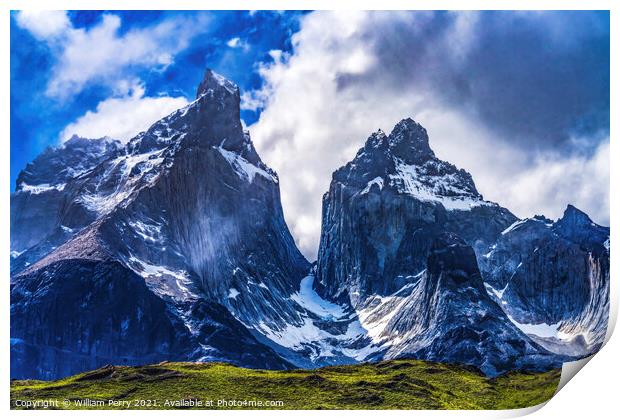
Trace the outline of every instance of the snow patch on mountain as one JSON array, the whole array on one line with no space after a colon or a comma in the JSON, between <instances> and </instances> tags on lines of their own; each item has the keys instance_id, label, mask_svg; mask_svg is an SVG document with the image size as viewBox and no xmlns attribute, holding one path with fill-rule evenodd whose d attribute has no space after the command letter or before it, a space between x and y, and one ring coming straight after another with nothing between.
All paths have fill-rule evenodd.
<instances>
[{"instance_id":1,"label":"snow patch on mountain","mask_svg":"<svg viewBox=\"0 0 620 420\"><path fill-rule=\"evenodd\" d=\"M558 338L562 335L559 329L561 322L556 323L551 325L545 323L535 324L530 324L520 323L513 318L509 314L508 317L513 324L517 326L520 330L529 335L535 335L542 338L551 337Z\"/></svg>"},{"instance_id":2,"label":"snow patch on mountain","mask_svg":"<svg viewBox=\"0 0 620 420\"><path fill-rule=\"evenodd\" d=\"M322 328L320 323L308 316L303 316L300 324L289 324L279 329L275 329L260 321L256 329L269 339L281 346L291 349L304 354L308 354L309 359L314 363L323 364L322 360L344 356L352 361L363 361L371 354L379 350L374 344L361 347L357 346L356 342L364 337L365 330L358 320L348 321L346 332L340 334L334 333Z\"/></svg>"},{"instance_id":3,"label":"snow patch on mountain","mask_svg":"<svg viewBox=\"0 0 620 420\"><path fill-rule=\"evenodd\" d=\"M239 91L238 90L238 86L236 84L217 73L212 71L213 78L219 83L219 85L225 88L229 93L234 94Z\"/></svg>"},{"instance_id":4,"label":"snow patch on mountain","mask_svg":"<svg viewBox=\"0 0 620 420\"><path fill-rule=\"evenodd\" d=\"M498 290L494 288L489 284L485 282L486 283L483 283L485 287L490 294L496 298L501 301L502 298L508 286L506 285L503 289L499 290Z\"/></svg>"},{"instance_id":5,"label":"snow patch on mountain","mask_svg":"<svg viewBox=\"0 0 620 420\"><path fill-rule=\"evenodd\" d=\"M378 190L382 190L384 186L384 181L382 177L377 177L368 182L367 186L359 193L362 194L366 194L370 192L371 188L375 185L380 189Z\"/></svg>"},{"instance_id":6,"label":"snow patch on mountain","mask_svg":"<svg viewBox=\"0 0 620 420\"><path fill-rule=\"evenodd\" d=\"M12 258L16 258L18 257L26 251L27 250L18 251L14 250L10 252L11 259Z\"/></svg>"},{"instance_id":7,"label":"snow patch on mountain","mask_svg":"<svg viewBox=\"0 0 620 420\"><path fill-rule=\"evenodd\" d=\"M180 280L187 281L187 272L183 271L174 271L162 266L147 263L139 259L134 256L129 257L129 262L134 264L134 266L141 275L145 277L154 276L161 277L162 275L166 275L174 277Z\"/></svg>"},{"instance_id":8,"label":"snow patch on mountain","mask_svg":"<svg viewBox=\"0 0 620 420\"><path fill-rule=\"evenodd\" d=\"M334 319L339 319L346 315L345 311L341 306L327 301L320 297L313 288L314 279L314 275L309 275L301 280L299 293L298 291L290 297L304 308L317 315L323 318Z\"/></svg>"},{"instance_id":9,"label":"snow patch on mountain","mask_svg":"<svg viewBox=\"0 0 620 420\"><path fill-rule=\"evenodd\" d=\"M251 184L254 180L255 176L259 175L277 184L279 179L265 170L254 165L236 153L225 149L221 145L217 149L228 162L236 173L242 178L247 180Z\"/></svg>"},{"instance_id":10,"label":"snow patch on mountain","mask_svg":"<svg viewBox=\"0 0 620 420\"><path fill-rule=\"evenodd\" d=\"M162 225L153 221L151 223L147 223L141 220L135 220L133 221L128 221L128 225L132 227L135 233L139 235L142 239L146 241L155 243L162 242Z\"/></svg>"},{"instance_id":11,"label":"snow patch on mountain","mask_svg":"<svg viewBox=\"0 0 620 420\"><path fill-rule=\"evenodd\" d=\"M477 206L490 205L494 204L483 200L479 195L475 195L464 188L459 188L458 174L449 173L441 175L435 175L429 176L425 174L419 165L410 165L405 163L399 159L395 158L396 175L390 175L390 179L393 185L397 187L400 193L411 195L422 201L437 202L441 203L446 210L460 210L465 211Z\"/></svg>"},{"instance_id":12,"label":"snow patch on mountain","mask_svg":"<svg viewBox=\"0 0 620 420\"><path fill-rule=\"evenodd\" d=\"M537 223L541 223L545 225L543 226L550 227L554 225L551 223L546 223L543 219L535 218L526 218L524 219L517 220L500 233L502 235L506 235L523 227L532 222Z\"/></svg>"},{"instance_id":13,"label":"snow patch on mountain","mask_svg":"<svg viewBox=\"0 0 620 420\"><path fill-rule=\"evenodd\" d=\"M162 156L163 150L158 150L158 151L120 157L115 162L123 163L123 173L124 177L129 178L132 173L134 168L139 165L142 172L148 171L154 167L158 166L162 163L164 158Z\"/></svg>"},{"instance_id":14,"label":"snow patch on mountain","mask_svg":"<svg viewBox=\"0 0 620 420\"><path fill-rule=\"evenodd\" d=\"M165 148L152 152L123 155L111 161L98 182L93 185L88 185L86 191L77 198L87 209L101 216L109 213L132 194L137 186L143 181L147 184L153 183L156 174L161 172ZM110 192L109 187L110 182L114 182L114 187Z\"/></svg>"},{"instance_id":15,"label":"snow patch on mountain","mask_svg":"<svg viewBox=\"0 0 620 420\"><path fill-rule=\"evenodd\" d=\"M360 324L375 345L385 346L391 344L384 333L390 322L400 311L407 300L409 294L402 296L403 291L407 290L411 291L414 287L414 284L408 284L400 290L392 295L383 297L381 296L376 296L370 299L366 304L363 309L356 312L359 318Z\"/></svg>"},{"instance_id":16,"label":"snow patch on mountain","mask_svg":"<svg viewBox=\"0 0 620 420\"><path fill-rule=\"evenodd\" d=\"M127 198L131 194L131 190L120 189L111 194L84 194L78 198L78 201L83 204L86 208L94 213L96 213L100 216L107 214L112 211L115 207Z\"/></svg>"},{"instance_id":17,"label":"snow patch on mountain","mask_svg":"<svg viewBox=\"0 0 620 420\"><path fill-rule=\"evenodd\" d=\"M50 191L54 190L59 191L63 191L67 183L52 185L46 183L37 185L29 185L25 183L21 183L19 186L19 190L33 194L39 194Z\"/></svg>"},{"instance_id":18,"label":"snow patch on mountain","mask_svg":"<svg viewBox=\"0 0 620 420\"><path fill-rule=\"evenodd\" d=\"M130 256L127 265L135 272L145 279L149 288L159 295L171 297L176 300L185 300L191 298L198 298L197 294L191 290L192 282L187 271L183 270L172 270L164 266L151 264L139 259L134 256Z\"/></svg>"}]
</instances>

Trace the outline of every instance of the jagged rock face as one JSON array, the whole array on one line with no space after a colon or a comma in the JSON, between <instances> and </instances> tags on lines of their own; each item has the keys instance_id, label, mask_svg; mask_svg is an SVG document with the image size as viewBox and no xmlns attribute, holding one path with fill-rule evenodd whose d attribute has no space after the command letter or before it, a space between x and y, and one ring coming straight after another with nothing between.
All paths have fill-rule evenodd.
<instances>
[{"instance_id":1,"label":"jagged rock face","mask_svg":"<svg viewBox=\"0 0 620 420\"><path fill-rule=\"evenodd\" d=\"M516 222L504 231L497 241L481 259L483 274L491 294L511 317L526 328L534 326L546 326L546 329L531 330L538 340L549 348L575 355L586 355L598 350L606 334L609 304L609 229L595 224L582 212L572 206L568 206L562 218L555 223L543 217L537 217ZM561 349L563 340L566 344L565 349Z\"/></svg>"},{"instance_id":2,"label":"jagged rock face","mask_svg":"<svg viewBox=\"0 0 620 420\"><path fill-rule=\"evenodd\" d=\"M208 70L193 103L171 114L131 140L123 151L100 162L86 174L67 180L71 207L85 210L94 221L60 243L14 277L16 287L12 299L36 312L47 311L38 301L25 301L17 292L22 283L49 272L50 265L65 263L73 268L64 276L54 275L52 281L65 284L72 282L71 272L78 276L85 265L110 261L124 266L124 276L134 276L140 279L153 300L166 310L167 317L187 340L189 348L169 355L161 352L155 358L182 357L192 360L223 360L251 367L283 368L292 366L254 336L262 331L250 332L245 325L273 328L300 320L295 302L289 299L301 278L308 272L309 264L297 249L285 224L281 208L277 175L261 161L239 120L239 91L237 86ZM75 349L77 337L65 333L53 351L69 354L55 373L81 370L84 356L96 365L101 359L91 357L96 351L82 353ZM14 314L14 337L23 338L28 331L41 329L56 321L29 318L23 311ZM87 317L79 327L96 340L113 343L97 325L101 320ZM36 337L25 342L30 352L50 346L46 339ZM110 359L123 354L121 347L110 347L104 354ZM52 295L59 301L71 298L66 288L60 287L62 293ZM144 328L156 328L158 322L143 318ZM109 294L120 298L129 291L118 289ZM143 337L125 345L140 347ZM24 375L26 371L17 369L14 376ZM37 362L47 370L45 358Z\"/></svg>"},{"instance_id":3,"label":"jagged rock face","mask_svg":"<svg viewBox=\"0 0 620 420\"><path fill-rule=\"evenodd\" d=\"M429 146L426 130L411 119L406 119L397 124L389 137L380 131L370 136L365 145L357 154L355 159L334 173L329 192L323 197L323 226L319 253L317 290L324 296L345 302L351 301L354 306L373 294L387 295L395 292L409 282L411 277L425 269L430 246L436 237L444 231L456 232L476 248L483 248L497 238L498 234L516 219L509 211L483 199L476 189L470 174L436 158Z\"/></svg>"},{"instance_id":4,"label":"jagged rock face","mask_svg":"<svg viewBox=\"0 0 620 420\"><path fill-rule=\"evenodd\" d=\"M573 242L578 244L585 249L591 249L598 254L602 253L604 248L608 251L609 245L610 232L609 228L597 225L589 218L587 214L571 205L568 205L562 217L554 224L553 229L555 233Z\"/></svg>"},{"instance_id":5,"label":"jagged rock face","mask_svg":"<svg viewBox=\"0 0 620 420\"><path fill-rule=\"evenodd\" d=\"M152 363L161 360L183 358L190 348L188 340L190 336L179 321L175 324L166 314L166 305L150 293L138 276L117 263L63 260L52 264L19 279L11 290L11 324L12 350L15 355L12 359L12 377L36 377L48 379L66 376L105 363L136 364Z\"/></svg>"},{"instance_id":6,"label":"jagged rock face","mask_svg":"<svg viewBox=\"0 0 620 420\"><path fill-rule=\"evenodd\" d=\"M390 135L374 132L352 162L335 172L330 188L323 200L323 227L318 263L311 268L296 247L282 216L278 176L261 161L239 119L239 88L209 69L199 87L195 101L152 125L123 146L107 139L100 143L76 138L36 160L20 177L18 190L12 197L12 264L11 297L12 377L49 379L99 367L104 363L139 364L163 360L226 361L247 367L284 369L407 357L472 364L491 376L516 368L541 370L594 350L605 333L609 301L609 232L572 207L556 224L542 217L520 221L505 208L482 199L468 173L434 156L425 130L409 118L398 123ZM531 333L533 322L554 323L557 334L550 338Z\"/></svg>"},{"instance_id":7,"label":"jagged rock face","mask_svg":"<svg viewBox=\"0 0 620 420\"><path fill-rule=\"evenodd\" d=\"M87 139L74 136L58 148L49 148L19 173L15 192L11 194L11 272L17 272L41 258L70 237L73 232L89 224L95 219L87 212L72 205L72 181L86 175L100 163L121 153L122 145L118 141L107 138L97 139Z\"/></svg>"},{"instance_id":8,"label":"jagged rock face","mask_svg":"<svg viewBox=\"0 0 620 420\"><path fill-rule=\"evenodd\" d=\"M146 156L146 171L152 166L148 187L138 189L136 196L121 209L117 209L106 223L106 235L110 235L110 242L121 242L127 257L133 256L172 265L183 264L200 278L200 288L211 297L226 298L233 286L243 286L251 278L266 278L275 282L280 289L292 292L290 278L298 279L307 273L309 265L296 248L284 221L281 207L277 175L260 160L247 133L243 132L239 119L239 90L235 85L208 70L194 103L161 121L129 143L128 148ZM172 245L174 252L163 252L159 244ZM136 175L146 172L134 166ZM158 162L149 166L149 160ZM259 271L262 264L267 270Z\"/></svg>"},{"instance_id":9,"label":"jagged rock face","mask_svg":"<svg viewBox=\"0 0 620 420\"><path fill-rule=\"evenodd\" d=\"M119 141L107 137L96 139L87 139L75 135L57 148L48 148L23 170L19 174L16 183L16 191L42 192L48 189L62 190L62 186L69 179L85 174L104 160L119 153L123 147Z\"/></svg>"},{"instance_id":10,"label":"jagged rock face","mask_svg":"<svg viewBox=\"0 0 620 420\"><path fill-rule=\"evenodd\" d=\"M171 310L170 304L153 292L145 284L144 279L118 262L79 259L81 260L61 260L47 265L42 269L21 274L11 289L11 378L31 378L52 379L70 375L107 364L136 365L158 362L164 360L216 360L233 362L256 368L286 368L291 367L268 347L261 344L221 305L201 299L185 300L186 311L197 321L190 325L191 331L179 311ZM201 345L208 340L210 346Z\"/></svg>"},{"instance_id":11,"label":"jagged rock face","mask_svg":"<svg viewBox=\"0 0 620 420\"><path fill-rule=\"evenodd\" d=\"M570 206L565 216L555 224L543 217L520 221L506 209L482 199L468 173L436 158L429 146L426 130L408 118L400 122L389 136L380 131L372 135L353 160L334 173L330 189L323 199L323 226L314 288L324 299L346 305L351 304L365 338L347 344L368 360L409 356L473 364L491 375L519 367L528 369L547 368L571 357L580 357L591 352L591 344L604 336L608 306L608 230L596 226L583 214ZM559 337L541 339L538 323L554 323L562 331ZM446 231L451 233L452 246L445 243Z\"/></svg>"},{"instance_id":12,"label":"jagged rock face","mask_svg":"<svg viewBox=\"0 0 620 420\"><path fill-rule=\"evenodd\" d=\"M445 233L439 236L432 245L428 258L427 269L416 282L409 285L410 293L400 301L398 312L391 318L382 334L390 344L382 357L387 358L412 357L438 361L456 361L478 367L490 376L515 368L524 368L543 371L562 362L535 344L523 333L511 323L501 309L486 293L478 267L473 249L454 234Z\"/></svg>"},{"instance_id":13,"label":"jagged rock face","mask_svg":"<svg viewBox=\"0 0 620 420\"><path fill-rule=\"evenodd\" d=\"M285 223L281 207L278 176L260 160L247 133L243 132L239 119L239 90L235 85L208 70L197 94L198 99L188 107L155 124L150 130L131 141L129 148L140 152L139 156L147 154L164 161L146 177L152 178L147 187L139 189L132 200L112 214L102 227L108 242L114 244L129 266L144 275L147 265L163 266L188 278L205 297L222 303L247 325L256 325L260 320L267 324L279 325L300 320L288 298L294 292L296 284L308 272L309 264L297 249ZM144 146L144 141L156 148L150 150Z\"/></svg>"}]
</instances>

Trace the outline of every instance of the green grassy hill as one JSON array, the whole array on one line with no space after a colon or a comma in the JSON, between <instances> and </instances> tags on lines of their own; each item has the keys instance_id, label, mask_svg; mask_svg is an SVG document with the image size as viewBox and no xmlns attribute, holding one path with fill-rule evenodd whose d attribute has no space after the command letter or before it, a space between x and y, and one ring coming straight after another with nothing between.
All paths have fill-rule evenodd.
<instances>
[{"instance_id":1,"label":"green grassy hill","mask_svg":"<svg viewBox=\"0 0 620 420\"><path fill-rule=\"evenodd\" d=\"M512 373L491 379L473 369L455 365L412 360L401 360L346 366L336 366L310 370L276 371L245 369L222 363L167 363L138 367L121 367L107 366L94 371L51 382L28 380L11 381L11 408L25 408L35 402L52 401L49 408L96 409L130 408L134 409L191 408L364 409L497 409L520 408L539 404L551 398L559 382L560 369L544 373ZM229 401L228 405L222 405L221 400Z\"/></svg>"}]
</instances>

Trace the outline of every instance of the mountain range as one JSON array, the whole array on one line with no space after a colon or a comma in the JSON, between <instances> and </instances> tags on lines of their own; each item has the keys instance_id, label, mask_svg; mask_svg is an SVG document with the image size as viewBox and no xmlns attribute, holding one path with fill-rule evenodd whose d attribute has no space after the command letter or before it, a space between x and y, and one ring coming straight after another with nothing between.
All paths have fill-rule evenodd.
<instances>
[{"instance_id":1,"label":"mountain range","mask_svg":"<svg viewBox=\"0 0 620 420\"><path fill-rule=\"evenodd\" d=\"M593 223L586 214L570 205L557 222L538 216L522 220L498 204L484 200L469 173L434 156L426 130L410 118L400 121L389 135L380 130L372 134L353 159L333 174L329 190L323 197L323 222L317 262L308 262L298 250L283 217L278 175L262 162L240 120L240 91L234 83L207 69L193 102L169 115L124 144L110 138L86 139L75 136L59 147L47 149L20 173L11 201L11 377L53 379L109 364L138 365L164 361L224 361L248 368L289 369L404 358L460 363L472 366L492 377L514 369L545 371L598 351L606 333L609 308L609 228Z\"/></svg>"}]
</instances>

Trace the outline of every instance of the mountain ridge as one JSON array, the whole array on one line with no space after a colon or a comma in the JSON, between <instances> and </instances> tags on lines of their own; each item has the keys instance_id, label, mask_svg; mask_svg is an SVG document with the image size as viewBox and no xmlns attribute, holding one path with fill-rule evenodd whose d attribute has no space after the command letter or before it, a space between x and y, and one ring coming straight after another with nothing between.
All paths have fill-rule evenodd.
<instances>
[{"instance_id":1,"label":"mountain ridge","mask_svg":"<svg viewBox=\"0 0 620 420\"><path fill-rule=\"evenodd\" d=\"M262 162L240 120L240 91L236 85L207 68L193 102L158 121L122 146L107 138L85 173L66 177L63 189L17 191L11 196L12 256L11 301L12 375L51 378L97 367L97 363L123 363L122 343L129 328L138 328L130 360L135 364L155 362L157 357L169 360L226 361L249 367L285 369L295 366L310 367L408 357L472 364L491 376L515 369L547 370L596 350L607 323L609 232L570 205L562 223L520 221L507 209L483 199L469 173L435 157L425 129L409 117L399 122L388 136L380 130L371 135L352 161L334 172L329 191L323 196L323 223L318 262L311 266L298 250L282 216L278 175ZM557 313L563 335L542 338L532 333L528 321L550 321L548 305L560 302L551 273L549 291L525 299L518 264L540 241L546 241L548 255L577 255L592 274L586 277L570 259L546 271L569 270L574 291L589 289L589 298L580 302L579 311ZM51 213L46 228L28 233L39 242L23 250L13 243L13 234L24 227L14 204ZM67 299L84 300L84 307L68 304L64 315L56 314L56 304ZM515 236L526 224L539 223L536 233L520 239ZM52 154L89 142L74 137ZM119 315L108 319L101 308L120 304ZM127 292L151 303L131 306ZM169 334L146 334L160 323ZM41 319L31 316L41 310L56 315ZM534 259L527 267L539 270L545 263ZM83 285L77 291L66 287L72 282ZM112 273L127 283L112 281ZM579 302L571 297L563 305ZM533 319L522 317L529 310Z\"/></svg>"}]
</instances>

